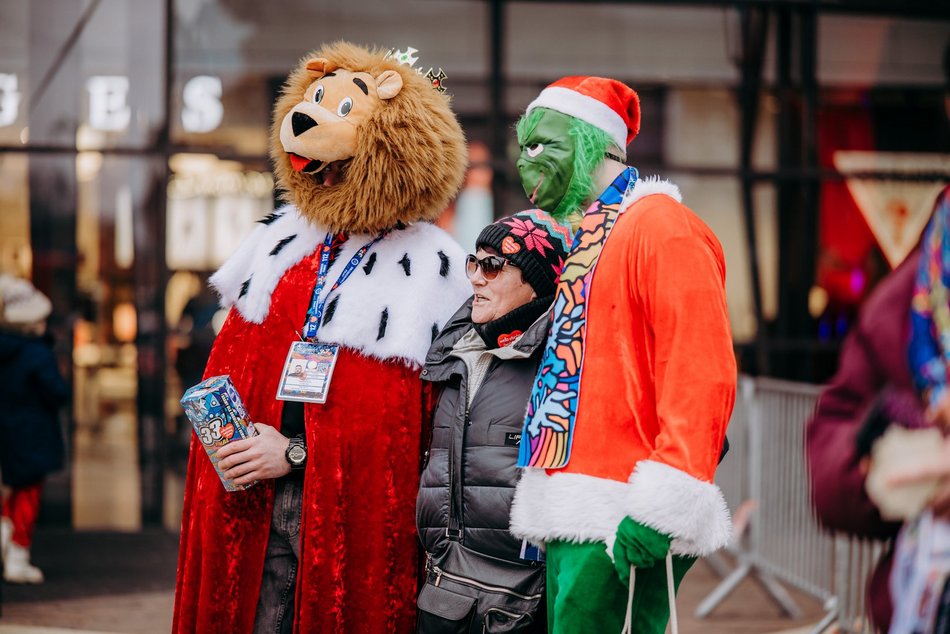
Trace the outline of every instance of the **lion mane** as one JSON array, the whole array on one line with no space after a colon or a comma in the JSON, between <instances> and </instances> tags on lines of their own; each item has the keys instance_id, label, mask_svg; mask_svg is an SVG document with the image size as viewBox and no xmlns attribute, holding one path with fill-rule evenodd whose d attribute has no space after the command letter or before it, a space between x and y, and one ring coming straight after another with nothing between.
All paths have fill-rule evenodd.
<instances>
[{"instance_id":1,"label":"lion mane","mask_svg":"<svg viewBox=\"0 0 950 634\"><path fill-rule=\"evenodd\" d=\"M461 186L466 166L465 136L451 109L448 97L435 91L430 82L413 69L386 57L383 50L366 48L340 41L325 46L303 57L286 82L274 109L270 147L277 183L283 199L296 205L302 214L311 220L334 231L373 233L403 224L435 220ZM375 77L387 70L397 71L403 78L403 89L394 97L384 102L377 112L359 126L356 153L348 162L342 182L325 186L312 176L294 171L280 141L280 125L286 114L303 99L304 92L314 80L306 69L307 60L322 56L340 68L368 72Z\"/></svg>"}]
</instances>

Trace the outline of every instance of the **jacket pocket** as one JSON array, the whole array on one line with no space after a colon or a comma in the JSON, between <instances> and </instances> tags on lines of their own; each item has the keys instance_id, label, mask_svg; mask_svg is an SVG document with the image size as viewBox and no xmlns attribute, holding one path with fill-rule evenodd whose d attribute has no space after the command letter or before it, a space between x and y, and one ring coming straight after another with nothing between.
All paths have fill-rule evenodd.
<instances>
[{"instance_id":1,"label":"jacket pocket","mask_svg":"<svg viewBox=\"0 0 950 634\"><path fill-rule=\"evenodd\" d=\"M471 550L457 542L451 540L440 554L427 556L426 581L419 599L420 625L427 615L423 615L424 603L448 597L439 615L457 616L465 609L469 610L463 619L468 629L451 630L480 634L500 632L523 633L539 630L536 618L544 608L544 568L504 560ZM457 597L470 598L473 603L463 602ZM450 593L449 595L437 594L431 590ZM441 628L421 631L442 632ZM423 600L425 592L429 595Z\"/></svg>"},{"instance_id":2,"label":"jacket pocket","mask_svg":"<svg viewBox=\"0 0 950 634\"><path fill-rule=\"evenodd\" d=\"M476 601L475 597L462 595L443 587L427 584L422 589L418 597L417 604L419 611L417 633L422 634L464 634L470 630Z\"/></svg>"},{"instance_id":3,"label":"jacket pocket","mask_svg":"<svg viewBox=\"0 0 950 634\"><path fill-rule=\"evenodd\" d=\"M432 429L432 437L430 447L430 449L448 449L451 443L452 431L452 427L440 426L434 426Z\"/></svg>"},{"instance_id":4,"label":"jacket pocket","mask_svg":"<svg viewBox=\"0 0 950 634\"><path fill-rule=\"evenodd\" d=\"M492 607L487 610L484 619L484 631L489 634L515 633L523 631L534 623L530 614L514 612L502 608ZM544 609L543 605L540 609Z\"/></svg>"}]
</instances>

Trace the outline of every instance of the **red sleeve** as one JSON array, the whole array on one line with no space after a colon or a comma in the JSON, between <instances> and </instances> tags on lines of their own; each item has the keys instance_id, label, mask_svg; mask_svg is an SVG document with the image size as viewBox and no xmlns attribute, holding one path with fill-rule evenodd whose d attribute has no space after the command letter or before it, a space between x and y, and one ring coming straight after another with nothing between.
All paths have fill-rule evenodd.
<instances>
[{"instance_id":1,"label":"red sleeve","mask_svg":"<svg viewBox=\"0 0 950 634\"><path fill-rule=\"evenodd\" d=\"M654 360L656 403L660 431L651 460L668 465L709 483L713 478L734 403L737 377L725 296L725 266L721 248L709 229L697 220L679 222L686 209L675 210L673 218L661 217L651 223L652 234L643 242L646 261L639 268L638 290L655 337Z\"/></svg>"}]
</instances>

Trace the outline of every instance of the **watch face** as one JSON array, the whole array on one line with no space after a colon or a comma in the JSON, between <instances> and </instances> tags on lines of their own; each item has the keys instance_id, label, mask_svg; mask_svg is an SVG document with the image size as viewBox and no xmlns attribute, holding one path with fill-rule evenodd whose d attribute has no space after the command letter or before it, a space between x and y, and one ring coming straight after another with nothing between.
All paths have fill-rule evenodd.
<instances>
[{"instance_id":1,"label":"watch face","mask_svg":"<svg viewBox=\"0 0 950 634\"><path fill-rule=\"evenodd\" d=\"M288 453L288 457L291 463L296 464L301 464L306 458L306 450L302 446L298 445L294 445L289 449Z\"/></svg>"}]
</instances>

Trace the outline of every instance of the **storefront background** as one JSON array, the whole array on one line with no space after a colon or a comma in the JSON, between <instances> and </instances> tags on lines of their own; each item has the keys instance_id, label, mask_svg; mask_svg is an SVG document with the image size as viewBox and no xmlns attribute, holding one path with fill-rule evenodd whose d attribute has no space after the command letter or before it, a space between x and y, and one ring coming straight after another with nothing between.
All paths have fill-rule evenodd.
<instances>
[{"instance_id":1,"label":"storefront background","mask_svg":"<svg viewBox=\"0 0 950 634\"><path fill-rule=\"evenodd\" d=\"M887 152L914 157L933 178L911 180L920 201L949 173L950 130L944 113L942 55L950 36L950 14L902 13L899 7L868 13L803 12L792 3L771 3L750 160L744 167L740 141L741 13L728 6L410 0L327 2L220 0L0 0L0 270L27 276L53 299L57 352L72 374L73 406L64 419L71 452L68 470L50 481L43 517L85 529L137 530L145 524L178 528L189 428L176 403L183 390L199 379L220 315L206 279L277 200L267 157L271 106L288 71L307 52L337 38L388 48L419 48L420 65L441 67L468 138L491 155L476 162L493 166L493 214L509 213L528 206L514 176L513 122L542 87L559 76L576 73L617 77L638 88L643 103L642 131L628 152L644 175L661 174L679 183L685 200L714 228L726 248L730 315L741 363L755 371L753 348L767 330L771 373L814 382L826 378L859 304L891 266L835 163L837 151ZM743 180L751 178L762 320L757 316L749 242L742 213ZM816 127L813 171L788 170L809 123ZM801 68L810 46L814 52L813 74ZM807 177L818 187L811 200L800 186ZM892 171L897 163L884 160L875 171ZM900 208L892 213L910 219L915 210ZM815 81L813 103L806 98L810 78Z\"/></svg>"}]
</instances>

